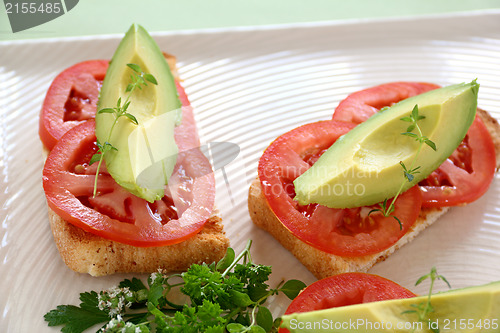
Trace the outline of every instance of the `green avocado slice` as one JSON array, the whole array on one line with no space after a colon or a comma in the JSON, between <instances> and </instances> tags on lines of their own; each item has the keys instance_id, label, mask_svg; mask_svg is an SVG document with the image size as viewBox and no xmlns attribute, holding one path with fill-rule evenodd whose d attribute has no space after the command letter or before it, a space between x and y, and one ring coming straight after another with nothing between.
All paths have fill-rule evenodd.
<instances>
[{"instance_id":1,"label":"green avocado slice","mask_svg":"<svg viewBox=\"0 0 500 333\"><path fill-rule=\"evenodd\" d=\"M366 303L287 315L282 316L282 326L293 332L307 333L312 332L333 332L344 333L385 332L404 333L413 332L417 333L434 332L439 328L441 332L467 333L480 332L500 332L500 281L484 285L454 290L432 295L431 301L434 311L429 314L430 322L419 322L417 313L404 313L413 310L421 303L425 304L428 296Z\"/></svg>"},{"instance_id":2,"label":"green avocado slice","mask_svg":"<svg viewBox=\"0 0 500 333\"><path fill-rule=\"evenodd\" d=\"M407 99L379 112L337 140L318 160L315 164L294 181L296 195L295 199L302 205L317 203L333 208L348 208L372 205L395 196L405 179L400 161L409 167L415 159L419 144L415 139L401 134L407 131L408 123L400 119L409 116L417 104L419 115L426 117L418 121L422 134L435 143L436 151L424 144L414 165L420 167L413 180L404 184L403 191L408 189L426 177L450 156L464 138L475 117L479 84L474 82L458 84L434 90Z\"/></svg>"},{"instance_id":3,"label":"green avocado slice","mask_svg":"<svg viewBox=\"0 0 500 333\"><path fill-rule=\"evenodd\" d=\"M174 137L174 129L181 119L181 106L174 79L167 62L157 44L144 28L138 25L132 25L116 50L104 79L97 107L98 110L116 107L120 97L122 106L129 95L130 104L127 110L137 121L137 125L126 117L120 117L114 127L115 114L99 112L96 116L96 136L100 143L108 142L116 148L105 153L104 157L108 171L118 184L130 192L150 202L160 199L164 196L164 189L174 169L178 150ZM137 64L143 72L152 74L157 81L157 85L150 82L129 94L126 90L135 72L127 64Z\"/></svg>"}]
</instances>

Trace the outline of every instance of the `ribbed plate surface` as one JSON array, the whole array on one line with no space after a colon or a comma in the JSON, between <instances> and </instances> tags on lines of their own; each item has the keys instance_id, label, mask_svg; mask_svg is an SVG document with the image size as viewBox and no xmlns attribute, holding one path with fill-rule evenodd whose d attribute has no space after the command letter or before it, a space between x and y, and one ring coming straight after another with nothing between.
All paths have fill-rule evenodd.
<instances>
[{"instance_id":1,"label":"ribbed plate surface","mask_svg":"<svg viewBox=\"0 0 500 333\"><path fill-rule=\"evenodd\" d=\"M194 107L203 143L226 141L238 144L242 153L225 169L230 185L225 185L221 170L217 171L218 189L218 205L224 218L226 230L235 249L240 251L248 238L254 239L253 252L255 261L274 266L273 283L285 278L299 278L310 284L314 277L271 237L251 224L246 205L248 185L255 176L258 159L268 144L279 135L301 124L329 118L338 102L349 93L373 85L394 80L427 81L444 85L477 79L481 84L479 105L500 119L500 13L481 14L348 24L330 24L249 30L235 30L156 35L160 48L177 56L184 84ZM120 38L95 37L75 40L45 41L0 44L0 194L1 201L0 258L0 327L2 332L54 332L43 323L43 314L59 304L77 304L79 292L108 288L120 281L125 275L99 278L76 274L64 266L54 244L46 215L46 206L41 183L43 160L38 134L38 113L48 86L57 73L74 63L88 59L110 58ZM434 266L457 288L500 279L500 184L497 178L487 194L476 202L465 207L455 208L411 243L371 270L419 293L424 293L426 287L412 287L416 279ZM282 313L288 304L279 298L272 304L276 313Z\"/></svg>"}]
</instances>

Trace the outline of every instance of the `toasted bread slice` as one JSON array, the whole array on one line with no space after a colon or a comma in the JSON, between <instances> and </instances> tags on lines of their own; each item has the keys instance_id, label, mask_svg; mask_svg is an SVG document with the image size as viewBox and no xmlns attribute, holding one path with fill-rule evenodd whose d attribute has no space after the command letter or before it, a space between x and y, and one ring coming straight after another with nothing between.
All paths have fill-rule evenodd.
<instances>
[{"instance_id":1,"label":"toasted bread slice","mask_svg":"<svg viewBox=\"0 0 500 333\"><path fill-rule=\"evenodd\" d=\"M427 227L434 223L437 219L448 211L451 207L433 208L423 208L417 220L410 230L396 243L388 249L375 254L358 257L345 257L336 255L322 251L302 241L290 232L279 220L274 214L262 192L260 181L255 178L250 187L248 201L249 212L252 220L257 226L267 231L298 259L310 271L319 279L345 272L366 272L377 262L382 261L401 247L408 243ZM486 112L482 110L478 110L479 117L481 117L492 137L494 141L497 160L497 167L500 166L500 126L497 121Z\"/></svg>"},{"instance_id":2,"label":"toasted bread slice","mask_svg":"<svg viewBox=\"0 0 500 333\"><path fill-rule=\"evenodd\" d=\"M200 232L188 239L176 244L158 247L138 247L109 240L85 231L64 220L48 207L49 220L56 245L63 260L68 267L79 273L87 273L93 276L100 276L118 273L152 273L160 268L169 271L177 271L186 270L192 263L211 263L220 259L224 256L229 245L229 241L223 230L222 221L215 210ZM164 53L166 59L175 78L179 79L177 73L176 60L174 56ZM44 146L43 152L46 158L49 152Z\"/></svg>"}]
</instances>

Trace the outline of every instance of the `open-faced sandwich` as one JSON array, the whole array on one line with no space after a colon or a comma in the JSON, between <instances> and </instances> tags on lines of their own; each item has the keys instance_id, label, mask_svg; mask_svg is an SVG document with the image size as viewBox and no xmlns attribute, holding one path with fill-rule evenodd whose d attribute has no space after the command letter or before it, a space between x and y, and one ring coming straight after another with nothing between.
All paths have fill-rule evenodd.
<instances>
[{"instance_id":1,"label":"open-faced sandwich","mask_svg":"<svg viewBox=\"0 0 500 333\"><path fill-rule=\"evenodd\" d=\"M215 210L215 182L211 166L199 148L200 144L192 109L177 76L175 58L161 52L155 42L141 26L133 25L122 40L111 61L97 60L82 62L67 69L57 76L49 88L40 116L40 137L48 154L43 172L43 185L49 209L49 218L55 242L64 261L72 270L98 276L120 272L152 272L160 268L168 270L186 270L192 263L213 262L223 257L229 243L223 232L222 223Z\"/></svg>"},{"instance_id":2,"label":"open-faced sandwich","mask_svg":"<svg viewBox=\"0 0 500 333\"><path fill-rule=\"evenodd\" d=\"M481 197L488 189L500 160L500 126L487 112L477 109L478 84L474 81L467 84L459 84L443 88L428 83L400 82L385 84L351 94L337 106L332 119L304 125L280 136L264 152L259 162L258 177L250 187L248 205L253 222L270 233L302 262L316 277L321 278L344 272L364 272L408 242L452 207L469 203Z\"/></svg>"}]
</instances>

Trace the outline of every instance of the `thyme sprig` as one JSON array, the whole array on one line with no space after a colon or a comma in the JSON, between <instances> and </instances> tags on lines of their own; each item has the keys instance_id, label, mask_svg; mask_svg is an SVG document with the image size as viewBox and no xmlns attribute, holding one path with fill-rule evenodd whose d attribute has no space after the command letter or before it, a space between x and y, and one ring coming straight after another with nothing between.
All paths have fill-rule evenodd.
<instances>
[{"instance_id":1,"label":"thyme sprig","mask_svg":"<svg viewBox=\"0 0 500 333\"><path fill-rule=\"evenodd\" d=\"M404 181L402 183L398 191L388 206L389 199L386 198L383 203L379 203L379 208L373 209L367 214L369 215L375 212L380 212L386 217L393 217L399 224L401 231L402 229L402 223L398 217L394 215L390 215L394 212L395 208L394 204L401 193L407 181L411 183L420 171L421 166L414 166L425 143L436 152L436 144L427 137L423 135L422 131L418 123L420 120L425 119L425 116L419 115L418 105L415 105L410 115L402 118L400 120L410 123L405 132L401 134L415 139L419 144L417 151L409 168L400 160L400 164L403 170ZM412 132L416 129L416 133Z\"/></svg>"},{"instance_id":2,"label":"thyme sprig","mask_svg":"<svg viewBox=\"0 0 500 333\"><path fill-rule=\"evenodd\" d=\"M116 107L110 108L104 108L97 111L97 114L109 113L114 115L114 120L109 132L107 139L103 144L97 140L96 144L98 148L97 152L90 159L89 165L98 162L94 184L93 196L96 197L97 189L98 177L102 162L106 153L112 150L119 150L109 142L111 138L114 129L118 121L122 117L127 117L133 124L138 125L138 122L135 116L127 111L131 103L130 98L136 88L142 89L143 87L148 85L147 82L157 85L158 83L156 79L152 74L143 72L140 66L136 64L130 63L126 65L134 72L130 77L131 81L127 86L125 90L127 94L125 102L122 104L121 96L117 102Z\"/></svg>"},{"instance_id":3,"label":"thyme sprig","mask_svg":"<svg viewBox=\"0 0 500 333\"><path fill-rule=\"evenodd\" d=\"M415 309L402 312L402 314L417 314L418 320L424 323L428 323L428 327L435 333L439 333L441 331L437 325L432 325L431 326L432 322L429 316L433 311L434 313L434 308L431 303L431 299L435 282L438 280L444 281L451 290L451 285L443 275L439 275L435 267L432 267L431 271L427 274L420 277L415 284L416 286L420 284L424 281L430 278L430 285L426 300L417 304L412 304L411 307Z\"/></svg>"}]
</instances>

